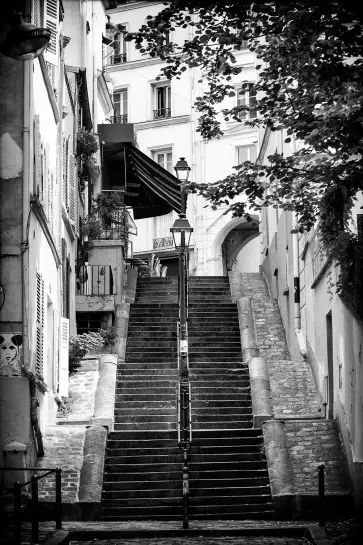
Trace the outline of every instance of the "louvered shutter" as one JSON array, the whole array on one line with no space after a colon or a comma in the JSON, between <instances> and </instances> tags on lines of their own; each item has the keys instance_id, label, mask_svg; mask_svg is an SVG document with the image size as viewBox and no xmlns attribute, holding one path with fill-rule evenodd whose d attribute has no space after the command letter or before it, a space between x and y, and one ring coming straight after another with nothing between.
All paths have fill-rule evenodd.
<instances>
[{"instance_id":1,"label":"louvered shutter","mask_svg":"<svg viewBox=\"0 0 363 545\"><path fill-rule=\"evenodd\" d=\"M34 118L34 193L41 199L42 185L42 176L41 153L41 142L39 124L39 117L37 114Z\"/></svg>"},{"instance_id":2,"label":"louvered shutter","mask_svg":"<svg viewBox=\"0 0 363 545\"><path fill-rule=\"evenodd\" d=\"M46 61L56 65L58 64L59 48L59 0L44 0L45 27L51 31L51 37L48 45L44 53L44 57Z\"/></svg>"},{"instance_id":3,"label":"louvered shutter","mask_svg":"<svg viewBox=\"0 0 363 545\"><path fill-rule=\"evenodd\" d=\"M69 153L69 215L71 220L74 221L76 220L76 201L77 197L76 192L76 186L75 182L76 174L75 159L73 155Z\"/></svg>"},{"instance_id":4,"label":"louvered shutter","mask_svg":"<svg viewBox=\"0 0 363 545\"><path fill-rule=\"evenodd\" d=\"M40 274L38 272L36 275L37 286L36 299L36 374L43 378L43 363L44 341L44 282Z\"/></svg>"},{"instance_id":5,"label":"louvered shutter","mask_svg":"<svg viewBox=\"0 0 363 545\"><path fill-rule=\"evenodd\" d=\"M62 196L63 202L67 210L68 206L68 142L69 141L64 138L63 143L63 156L62 160L63 168L63 177L62 192Z\"/></svg>"},{"instance_id":6,"label":"louvered shutter","mask_svg":"<svg viewBox=\"0 0 363 545\"><path fill-rule=\"evenodd\" d=\"M59 395L63 396L68 397L68 385L69 363L69 319L62 317L60 323L60 327L61 341L60 346L59 369Z\"/></svg>"},{"instance_id":7,"label":"louvered shutter","mask_svg":"<svg viewBox=\"0 0 363 545\"><path fill-rule=\"evenodd\" d=\"M48 177L49 171L48 160L48 156L49 146L47 146L43 148L43 159L42 164L43 166L42 171L43 183L42 198L43 204L46 208L46 214L48 217Z\"/></svg>"}]
</instances>

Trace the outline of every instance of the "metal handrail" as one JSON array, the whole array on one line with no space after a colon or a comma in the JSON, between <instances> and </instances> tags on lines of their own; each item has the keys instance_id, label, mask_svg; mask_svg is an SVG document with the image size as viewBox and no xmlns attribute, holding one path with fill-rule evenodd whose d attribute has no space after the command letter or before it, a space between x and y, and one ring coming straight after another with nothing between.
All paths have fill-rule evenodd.
<instances>
[{"instance_id":1,"label":"metal handrail","mask_svg":"<svg viewBox=\"0 0 363 545\"><path fill-rule=\"evenodd\" d=\"M62 529L62 500L61 485L62 487L61 476L62 472L61 468L47 468L25 467L0 467L0 470L7 471L45 471L44 475L33 475L30 480L24 483L18 482L14 483L14 543L17 545L21 543L21 489L26 486L31 485L32 514L31 518L32 528L32 543L37 543L39 540L39 514L38 509L39 505L38 490L38 481L43 478L55 472L56 502L55 500L56 508L55 518L56 524L56 529Z\"/></svg>"},{"instance_id":2,"label":"metal handrail","mask_svg":"<svg viewBox=\"0 0 363 545\"><path fill-rule=\"evenodd\" d=\"M79 283L79 295L88 295L90 296L95 295L99 296L104 295L113 295L113 275L111 265L88 265L84 267L84 272L82 280Z\"/></svg>"}]
</instances>

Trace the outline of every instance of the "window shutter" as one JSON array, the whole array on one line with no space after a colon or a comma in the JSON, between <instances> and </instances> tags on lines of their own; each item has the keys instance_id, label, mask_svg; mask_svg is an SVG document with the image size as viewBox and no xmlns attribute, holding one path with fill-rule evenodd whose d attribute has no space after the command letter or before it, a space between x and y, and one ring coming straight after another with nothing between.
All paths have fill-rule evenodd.
<instances>
[{"instance_id":1,"label":"window shutter","mask_svg":"<svg viewBox=\"0 0 363 545\"><path fill-rule=\"evenodd\" d=\"M44 282L40 274L38 272L36 275L37 286L36 299L36 375L43 378L43 363L44 341Z\"/></svg>"},{"instance_id":2,"label":"window shutter","mask_svg":"<svg viewBox=\"0 0 363 545\"><path fill-rule=\"evenodd\" d=\"M48 163L48 154L49 146L46 145L43 149L43 170L42 175L43 179L42 190L42 198L43 204L46 208L46 214L48 218Z\"/></svg>"},{"instance_id":3,"label":"window shutter","mask_svg":"<svg viewBox=\"0 0 363 545\"><path fill-rule=\"evenodd\" d=\"M39 117L37 114L34 118L34 193L41 199L42 178L41 153L41 142L39 124Z\"/></svg>"},{"instance_id":4,"label":"window shutter","mask_svg":"<svg viewBox=\"0 0 363 545\"><path fill-rule=\"evenodd\" d=\"M68 397L68 385L69 363L69 319L61 317L60 326L61 332L60 330L61 340L60 346L59 369L59 395L66 397Z\"/></svg>"},{"instance_id":5,"label":"window shutter","mask_svg":"<svg viewBox=\"0 0 363 545\"><path fill-rule=\"evenodd\" d=\"M44 57L46 61L58 65L59 47L59 0L44 0L45 14L45 27L51 31L51 36L50 41L44 53Z\"/></svg>"},{"instance_id":6,"label":"window shutter","mask_svg":"<svg viewBox=\"0 0 363 545\"><path fill-rule=\"evenodd\" d=\"M63 175L62 196L63 202L66 208L68 207L68 142L69 141L64 138L63 143L63 161L62 159L63 167Z\"/></svg>"},{"instance_id":7,"label":"window shutter","mask_svg":"<svg viewBox=\"0 0 363 545\"><path fill-rule=\"evenodd\" d=\"M77 200L75 181L76 176L75 159L73 155L69 153L69 215L71 220L74 221L76 220L76 198Z\"/></svg>"}]
</instances>

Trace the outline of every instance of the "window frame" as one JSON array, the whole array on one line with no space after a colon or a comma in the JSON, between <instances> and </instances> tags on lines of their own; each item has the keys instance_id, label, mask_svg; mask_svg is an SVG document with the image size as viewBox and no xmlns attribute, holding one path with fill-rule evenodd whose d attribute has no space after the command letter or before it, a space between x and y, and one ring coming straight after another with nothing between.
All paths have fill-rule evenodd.
<instances>
[{"instance_id":1,"label":"window frame","mask_svg":"<svg viewBox=\"0 0 363 545\"><path fill-rule=\"evenodd\" d=\"M153 99L153 118L154 120L170 118L172 117L172 101L171 86L171 82L167 81L157 85L154 84L152 89ZM161 96L163 100L165 105L160 107L159 102Z\"/></svg>"},{"instance_id":2,"label":"window frame","mask_svg":"<svg viewBox=\"0 0 363 545\"><path fill-rule=\"evenodd\" d=\"M257 159L258 156L257 151L257 145L253 143L249 144L243 144L236 146L235 159L235 166L239 166L243 164L245 161L249 161L253 163L255 163ZM241 149L245 149L248 150L247 153L247 158L240 162L239 159L239 154ZM251 149L254 148L256 156L254 160L252 159L251 161Z\"/></svg>"},{"instance_id":3,"label":"window frame","mask_svg":"<svg viewBox=\"0 0 363 545\"><path fill-rule=\"evenodd\" d=\"M236 88L236 98L235 103L236 107L241 106L246 106L250 107L254 104L256 107L249 111L241 111L237 114L238 118L242 121L249 121L258 118L257 110L257 93L255 89L255 82L249 82L247 90L240 87Z\"/></svg>"},{"instance_id":4,"label":"window frame","mask_svg":"<svg viewBox=\"0 0 363 545\"><path fill-rule=\"evenodd\" d=\"M121 87L123 88L118 88L114 89L112 97L114 108L114 116L115 120L118 118L122 119L123 124L128 122L128 111L129 107L128 100L128 88L126 87ZM115 102L115 95L117 95L118 94L124 94L126 97L126 101L125 99L120 97L120 101L119 102ZM117 113L115 105L118 104L119 106L119 110ZM125 101L126 103L126 112L124 111Z\"/></svg>"},{"instance_id":5,"label":"window frame","mask_svg":"<svg viewBox=\"0 0 363 545\"><path fill-rule=\"evenodd\" d=\"M170 146L166 146L161 148L151 150L152 158L156 163L170 173L173 174L173 148ZM162 165L158 160L158 156L160 156L163 155L164 157L164 161ZM167 168L169 163L167 155L170 154L170 170Z\"/></svg>"}]
</instances>

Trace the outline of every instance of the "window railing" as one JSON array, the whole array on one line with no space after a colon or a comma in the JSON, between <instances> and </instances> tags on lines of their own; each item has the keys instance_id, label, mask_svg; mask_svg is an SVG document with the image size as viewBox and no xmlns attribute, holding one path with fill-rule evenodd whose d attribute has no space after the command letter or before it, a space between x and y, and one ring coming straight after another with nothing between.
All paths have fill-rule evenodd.
<instances>
[{"instance_id":1,"label":"window railing","mask_svg":"<svg viewBox=\"0 0 363 545\"><path fill-rule=\"evenodd\" d=\"M154 120L161 119L170 118L171 116L171 108L161 108L153 111L154 119Z\"/></svg>"},{"instance_id":2,"label":"window railing","mask_svg":"<svg viewBox=\"0 0 363 545\"><path fill-rule=\"evenodd\" d=\"M160 237L162 238L153 239L153 247L154 251L156 249L173 248L174 246L172 237Z\"/></svg>"},{"instance_id":3,"label":"window railing","mask_svg":"<svg viewBox=\"0 0 363 545\"><path fill-rule=\"evenodd\" d=\"M114 291L112 268L108 265L84 265L78 279L78 291L77 295L90 296L94 296L113 295Z\"/></svg>"},{"instance_id":4,"label":"window railing","mask_svg":"<svg viewBox=\"0 0 363 545\"><path fill-rule=\"evenodd\" d=\"M128 123L128 116L127 114L124 114L120 115L115 115L111 116L108 118L110 122L110 123L117 124Z\"/></svg>"},{"instance_id":5,"label":"window railing","mask_svg":"<svg viewBox=\"0 0 363 545\"><path fill-rule=\"evenodd\" d=\"M118 54L110 55L109 57L109 61L110 65L115 65L122 64L127 62L127 57L126 53L121 53L123 54Z\"/></svg>"}]
</instances>

